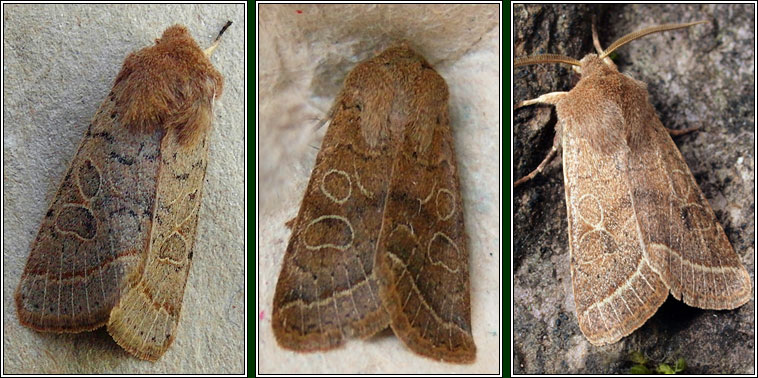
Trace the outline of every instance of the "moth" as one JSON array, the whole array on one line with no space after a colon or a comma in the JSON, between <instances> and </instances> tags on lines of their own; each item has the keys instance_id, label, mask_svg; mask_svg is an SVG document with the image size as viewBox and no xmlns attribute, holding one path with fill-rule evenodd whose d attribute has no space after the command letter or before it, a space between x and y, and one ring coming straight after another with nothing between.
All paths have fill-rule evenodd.
<instances>
[{"instance_id":1,"label":"moth","mask_svg":"<svg viewBox=\"0 0 758 378\"><path fill-rule=\"evenodd\" d=\"M746 303L751 295L750 277L731 245L678 149L668 134L677 135L693 130L666 130L649 101L645 84L619 72L607 55L630 41L652 33L685 28L702 22L654 26L624 36L603 50L600 45L593 22L593 42L598 54L589 54L580 61L561 55L540 55L515 59L514 67L542 63L567 63L581 73L581 79L570 92L553 92L517 104L516 108L536 104L555 104L558 120L555 143L545 160L530 174L514 183L519 186L539 173L560 149L562 156L568 223L572 285L579 328L594 346L615 343L641 326L654 314L670 293L688 305L705 309L734 309Z\"/></svg>"},{"instance_id":2,"label":"moth","mask_svg":"<svg viewBox=\"0 0 758 378\"><path fill-rule=\"evenodd\" d=\"M433 359L457 363L473 363L476 349L471 332L468 256L457 167L447 109L448 91L445 81L425 60L405 43L401 43L358 65L349 73L329 115L331 122L322 143L297 216L293 221L293 232L286 250L273 301L272 328L280 347L303 352L331 349L340 346L350 337L367 338L390 326L398 337L414 352Z\"/></svg>"},{"instance_id":3,"label":"moth","mask_svg":"<svg viewBox=\"0 0 758 378\"><path fill-rule=\"evenodd\" d=\"M155 361L165 352L175 338L186 283L192 259L208 153L214 102L222 94L223 78L209 59L228 23L209 49L202 51L184 26L176 25L167 28L153 46L144 48L127 56L109 94L94 116L40 226L15 295L16 308L21 324L41 332L74 333L93 330L105 325L116 342L128 352L142 359Z\"/></svg>"}]
</instances>

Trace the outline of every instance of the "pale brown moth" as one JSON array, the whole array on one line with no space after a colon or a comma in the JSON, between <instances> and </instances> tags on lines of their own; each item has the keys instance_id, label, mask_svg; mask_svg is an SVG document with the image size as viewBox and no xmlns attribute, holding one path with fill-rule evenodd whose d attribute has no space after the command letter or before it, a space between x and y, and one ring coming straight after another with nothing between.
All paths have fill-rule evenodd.
<instances>
[{"instance_id":1,"label":"pale brown moth","mask_svg":"<svg viewBox=\"0 0 758 378\"><path fill-rule=\"evenodd\" d=\"M421 355L446 362L469 363L474 361L476 348L471 334L468 260L458 173L447 109L448 92L446 83L423 58L403 43L357 65L349 74L329 114L331 123L326 133L297 216L292 225L293 232L286 250L274 297L272 323L275 336L281 347L303 352L330 349L340 346L350 337L367 338L390 326L407 347Z\"/></svg>"},{"instance_id":2,"label":"pale brown moth","mask_svg":"<svg viewBox=\"0 0 758 378\"><path fill-rule=\"evenodd\" d=\"M515 182L514 187L531 180L561 149L567 209L572 282L578 322L582 333L594 346L615 343L641 326L653 315L669 294L691 306L707 309L735 309L750 300L751 286L749 275L734 250L671 137L691 130L666 130L649 101L645 84L620 73L607 55L630 41L652 33L689 27L703 22L654 26L622 37L605 50L601 48L593 23L593 42L599 54L589 54L580 61L561 55L540 55L515 59L514 66L553 62L571 64L581 73L581 79L571 91L548 93L535 99L519 102L515 108L536 104L554 104L558 117L555 144L546 158L533 172Z\"/></svg>"},{"instance_id":3,"label":"pale brown moth","mask_svg":"<svg viewBox=\"0 0 758 378\"><path fill-rule=\"evenodd\" d=\"M155 361L165 352L175 338L186 282L191 264L207 160L214 102L222 93L223 77L208 60L228 22L209 49L202 51L183 25L170 26L154 44L127 56L108 96L97 111L41 224L15 294L17 310L21 324L42 332L74 333L93 330L105 325L116 342L130 353L140 358Z\"/></svg>"}]
</instances>

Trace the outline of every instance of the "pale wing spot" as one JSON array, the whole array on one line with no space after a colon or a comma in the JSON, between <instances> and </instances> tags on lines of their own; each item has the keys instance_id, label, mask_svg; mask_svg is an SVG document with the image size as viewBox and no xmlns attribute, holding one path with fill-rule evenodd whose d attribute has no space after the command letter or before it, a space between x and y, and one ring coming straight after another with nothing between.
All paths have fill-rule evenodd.
<instances>
[{"instance_id":1,"label":"pale wing spot","mask_svg":"<svg viewBox=\"0 0 758 378\"><path fill-rule=\"evenodd\" d=\"M585 194L578 199L575 206L576 214L586 223L597 229L602 227L604 219L604 211L598 199L592 194Z\"/></svg>"},{"instance_id":2,"label":"pale wing spot","mask_svg":"<svg viewBox=\"0 0 758 378\"><path fill-rule=\"evenodd\" d=\"M457 259L460 255L460 250L457 244L449 237L444 233L437 231L427 244L427 255L432 265L441 266L452 273L457 273L459 268L457 267L454 269L441 260L448 260L452 262L457 262ZM438 240L442 241L445 245L453 248L445 248L442 246L433 253L433 243ZM453 257L452 255L453 250L455 255Z\"/></svg>"},{"instance_id":3,"label":"pale wing spot","mask_svg":"<svg viewBox=\"0 0 758 378\"><path fill-rule=\"evenodd\" d=\"M451 218L455 214L456 210L456 203L454 194L450 191L446 189L439 189L435 198L435 201L437 216L440 221L445 221Z\"/></svg>"},{"instance_id":4,"label":"pale wing spot","mask_svg":"<svg viewBox=\"0 0 758 378\"><path fill-rule=\"evenodd\" d=\"M352 193L352 183L349 175L344 171L335 169L331 169L326 172L322 178L320 186L321 192L332 201L338 204L343 204L349 199Z\"/></svg>"},{"instance_id":5,"label":"pale wing spot","mask_svg":"<svg viewBox=\"0 0 758 378\"><path fill-rule=\"evenodd\" d=\"M354 230L349 220L345 217L334 215L325 215L317 218L308 223L304 231L305 237L303 237L305 247L310 250L317 250L325 248L334 248L341 251L344 251L351 247L354 239ZM343 223L347 228L343 231L349 231L349 237L341 244L325 243L315 244L308 244L308 238L309 232L311 228L317 225L321 222L327 222L330 220L336 220ZM324 232L315 232L315 238L321 238L324 234Z\"/></svg>"}]
</instances>

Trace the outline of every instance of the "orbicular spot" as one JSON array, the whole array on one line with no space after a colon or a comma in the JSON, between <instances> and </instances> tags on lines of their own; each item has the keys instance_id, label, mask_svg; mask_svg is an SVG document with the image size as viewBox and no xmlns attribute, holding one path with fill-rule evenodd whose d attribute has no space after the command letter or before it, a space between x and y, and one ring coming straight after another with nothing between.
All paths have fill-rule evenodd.
<instances>
[{"instance_id":1,"label":"orbicular spot","mask_svg":"<svg viewBox=\"0 0 758 378\"><path fill-rule=\"evenodd\" d=\"M603 210L601 205L594 195L589 194L587 195L583 195L577 202L576 206L577 214L587 223L596 228L601 227L603 220Z\"/></svg>"},{"instance_id":2,"label":"orbicular spot","mask_svg":"<svg viewBox=\"0 0 758 378\"><path fill-rule=\"evenodd\" d=\"M680 209L680 215L687 229L692 230L707 230L714 226L709 213L701 206L696 204L682 206Z\"/></svg>"},{"instance_id":3,"label":"orbicular spot","mask_svg":"<svg viewBox=\"0 0 758 378\"><path fill-rule=\"evenodd\" d=\"M98 170L88 158L79 166L77 174L78 184L82 194L87 199L94 197L99 191L101 184L101 176Z\"/></svg>"},{"instance_id":4,"label":"orbicular spot","mask_svg":"<svg viewBox=\"0 0 758 378\"><path fill-rule=\"evenodd\" d=\"M175 263L179 264L183 262L185 254L186 248L186 244L179 234L175 233L163 242L159 251L159 257L161 258L168 259Z\"/></svg>"},{"instance_id":5,"label":"orbicular spot","mask_svg":"<svg viewBox=\"0 0 758 378\"><path fill-rule=\"evenodd\" d=\"M354 238L354 231L349 221L344 217L333 215L327 215L316 218L309 223L303 233L304 243L307 249L315 250L325 248L333 248L344 251L351 246Z\"/></svg>"},{"instance_id":6,"label":"orbicular spot","mask_svg":"<svg viewBox=\"0 0 758 378\"><path fill-rule=\"evenodd\" d=\"M437 193L435 200L436 210L438 219L443 221L448 219L452 217L456 211L456 207L455 198L452 192L446 189L440 189Z\"/></svg>"},{"instance_id":7,"label":"orbicular spot","mask_svg":"<svg viewBox=\"0 0 758 378\"><path fill-rule=\"evenodd\" d=\"M346 172L339 170L331 169L322 176L321 190L324 195L334 202L341 204L345 202L351 195L352 189L352 185L350 177Z\"/></svg>"},{"instance_id":8,"label":"orbicular spot","mask_svg":"<svg viewBox=\"0 0 758 378\"><path fill-rule=\"evenodd\" d=\"M55 223L58 229L63 232L74 234L84 239L91 240L97 234L97 224L96 220L89 209L79 206L66 206L57 215Z\"/></svg>"},{"instance_id":9,"label":"orbicular spot","mask_svg":"<svg viewBox=\"0 0 758 378\"><path fill-rule=\"evenodd\" d=\"M604 230L594 230L583 234L579 241L579 247L577 251L574 251L578 262L584 264L599 262L602 258L608 254L612 254L618 251L619 247L612 235Z\"/></svg>"},{"instance_id":10,"label":"orbicular spot","mask_svg":"<svg viewBox=\"0 0 758 378\"><path fill-rule=\"evenodd\" d=\"M688 173L686 173L680 170L673 170L670 176L674 193L677 198L683 199L687 199L689 195L692 188L691 187Z\"/></svg>"},{"instance_id":11,"label":"orbicular spot","mask_svg":"<svg viewBox=\"0 0 758 378\"><path fill-rule=\"evenodd\" d=\"M444 233L440 232L436 232L428 244L428 255L433 265L439 265L453 273L457 272L462 257L458 245L449 237Z\"/></svg>"}]
</instances>

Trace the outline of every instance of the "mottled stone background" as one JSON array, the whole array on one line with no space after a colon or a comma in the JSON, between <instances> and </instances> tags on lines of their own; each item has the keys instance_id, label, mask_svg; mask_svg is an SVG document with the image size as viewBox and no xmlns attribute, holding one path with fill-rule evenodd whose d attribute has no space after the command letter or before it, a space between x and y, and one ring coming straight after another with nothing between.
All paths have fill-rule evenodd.
<instances>
[{"instance_id":1,"label":"mottled stone background","mask_svg":"<svg viewBox=\"0 0 758 378\"><path fill-rule=\"evenodd\" d=\"M579 58L593 51L591 35L591 15L597 15L601 45L606 46L627 33L656 24L711 20L710 24L647 36L617 50L616 62L620 71L648 84L650 99L665 126L677 129L699 126L702 130L675 139L696 180L710 202L728 237L750 274L755 290L754 136L755 34L754 5L556 5L515 5L514 10L515 57L543 53L557 53ZM582 335L577 324L570 278L566 212L560 159L555 159L540 177L514 191L513 371L517 373L624 373L633 365L627 358L632 351L641 352L654 362L672 362L682 356L688 364L687 374L730 373L754 374L755 299L733 311L708 311L689 307L670 297L651 319L631 335L612 345L601 347L592 346ZM538 165L552 144L556 117L554 107L534 106L516 111L514 125L514 177L522 177ZM513 104L548 92L569 90L579 79L567 65L545 64L515 69Z\"/></svg>"}]
</instances>

